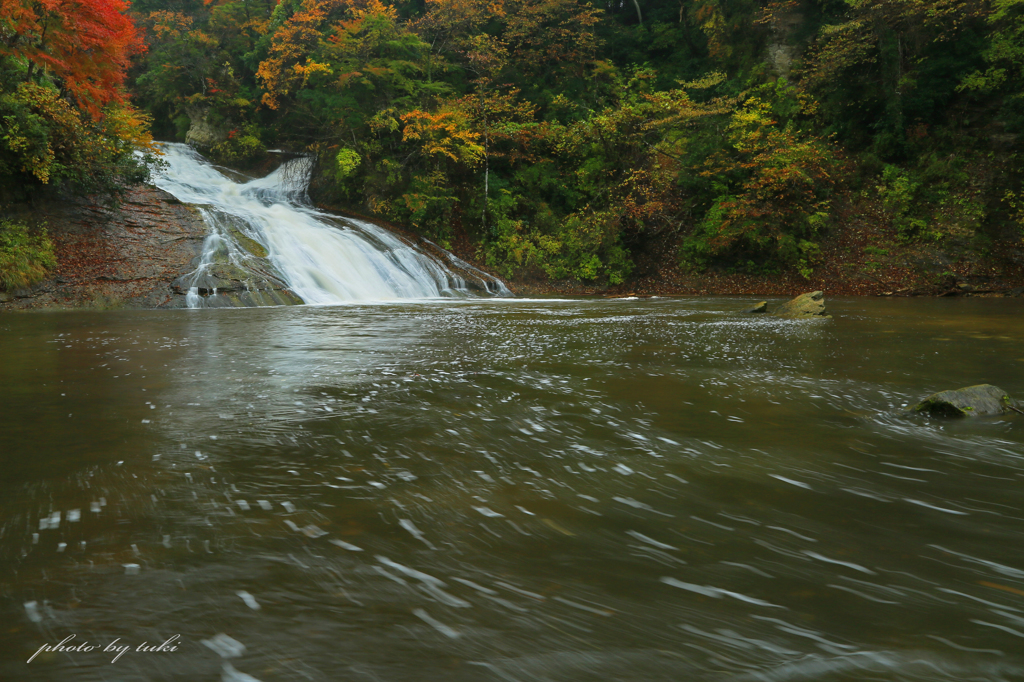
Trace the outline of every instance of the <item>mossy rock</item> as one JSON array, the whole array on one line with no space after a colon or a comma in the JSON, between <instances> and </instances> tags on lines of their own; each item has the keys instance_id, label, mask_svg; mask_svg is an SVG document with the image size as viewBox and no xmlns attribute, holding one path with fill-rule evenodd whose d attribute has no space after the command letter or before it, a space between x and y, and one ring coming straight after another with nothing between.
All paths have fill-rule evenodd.
<instances>
[{"instance_id":1,"label":"mossy rock","mask_svg":"<svg viewBox=\"0 0 1024 682\"><path fill-rule=\"evenodd\" d=\"M261 244L255 240L248 237L238 230L231 230L231 236L240 247L251 255L258 258L265 258L269 255L267 249Z\"/></svg>"},{"instance_id":2,"label":"mossy rock","mask_svg":"<svg viewBox=\"0 0 1024 682\"><path fill-rule=\"evenodd\" d=\"M1002 414L1019 411L1018 404L1001 388L987 384L983 384L963 388L939 392L927 397L910 409L914 411L941 417L970 417Z\"/></svg>"},{"instance_id":3,"label":"mossy rock","mask_svg":"<svg viewBox=\"0 0 1024 682\"><path fill-rule=\"evenodd\" d=\"M799 296L779 306L771 315L788 319L809 319L822 317L827 318L832 317L826 314L823 292L819 291L814 291Z\"/></svg>"},{"instance_id":4,"label":"mossy rock","mask_svg":"<svg viewBox=\"0 0 1024 682\"><path fill-rule=\"evenodd\" d=\"M752 314L767 313L768 310L766 301L761 301L756 304L742 311L743 313L748 314Z\"/></svg>"}]
</instances>

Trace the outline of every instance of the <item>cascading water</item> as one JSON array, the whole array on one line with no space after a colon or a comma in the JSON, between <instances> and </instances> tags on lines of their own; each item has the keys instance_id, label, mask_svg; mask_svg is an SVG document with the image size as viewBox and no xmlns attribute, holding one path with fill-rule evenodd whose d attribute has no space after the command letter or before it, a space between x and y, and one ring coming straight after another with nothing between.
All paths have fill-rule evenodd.
<instances>
[{"instance_id":1,"label":"cascading water","mask_svg":"<svg viewBox=\"0 0 1024 682\"><path fill-rule=\"evenodd\" d=\"M512 296L511 292L499 281L437 248L438 256L431 256L372 223L335 217L310 207L305 190L311 160L302 158L289 160L265 178L240 183L226 176L189 147L179 144L164 144L164 167L155 172L155 184L185 203L197 205L210 228L197 269L185 278L188 307L201 307L298 303L333 304L349 302L468 296L471 289L496 296Z\"/></svg>"}]
</instances>

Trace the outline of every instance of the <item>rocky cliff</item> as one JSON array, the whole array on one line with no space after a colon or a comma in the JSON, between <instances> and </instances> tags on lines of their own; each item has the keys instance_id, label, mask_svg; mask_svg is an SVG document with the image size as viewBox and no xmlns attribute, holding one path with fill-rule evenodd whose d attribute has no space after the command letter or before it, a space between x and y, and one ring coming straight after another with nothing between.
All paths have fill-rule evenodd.
<instances>
[{"instance_id":1,"label":"rocky cliff","mask_svg":"<svg viewBox=\"0 0 1024 682\"><path fill-rule=\"evenodd\" d=\"M172 287L172 282L193 268L207 230L198 211L181 203L169 194L153 187L139 186L130 191L119 208L110 208L86 199L45 202L40 206L12 216L33 223L44 222L55 246L58 266L48 279L28 289L0 293L0 310L50 308L172 308L185 306L185 297Z\"/></svg>"}]
</instances>

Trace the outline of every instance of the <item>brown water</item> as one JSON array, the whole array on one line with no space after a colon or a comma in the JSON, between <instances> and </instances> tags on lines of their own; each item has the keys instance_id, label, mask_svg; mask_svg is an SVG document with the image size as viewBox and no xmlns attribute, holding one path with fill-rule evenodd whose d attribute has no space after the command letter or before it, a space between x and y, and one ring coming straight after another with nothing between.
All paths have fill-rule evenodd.
<instances>
[{"instance_id":1,"label":"brown water","mask_svg":"<svg viewBox=\"0 0 1024 682\"><path fill-rule=\"evenodd\" d=\"M832 300L833 321L789 322L736 314L744 298L666 300L448 302L415 305L12 315L0 318L2 413L0 486L0 678L18 680L286 680L473 681L594 680L1024 680L1024 417L941 422L903 416L898 408L937 390L990 381L1024 397L1024 300ZM71 635L70 644L132 646L118 660L103 650L34 653ZM178 635L173 652L136 651Z\"/></svg>"}]
</instances>

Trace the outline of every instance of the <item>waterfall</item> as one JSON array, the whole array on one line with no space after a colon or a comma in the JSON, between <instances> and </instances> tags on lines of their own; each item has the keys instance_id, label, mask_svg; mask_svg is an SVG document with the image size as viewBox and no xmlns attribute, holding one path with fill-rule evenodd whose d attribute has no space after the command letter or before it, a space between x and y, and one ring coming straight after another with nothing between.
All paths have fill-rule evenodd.
<instances>
[{"instance_id":1,"label":"waterfall","mask_svg":"<svg viewBox=\"0 0 1024 682\"><path fill-rule=\"evenodd\" d=\"M329 215L310 206L306 193L311 159L293 158L265 178L251 180L215 167L185 144L162 144L163 165L154 172L154 184L185 203L197 206L210 228L197 269L178 282L188 290L188 307L283 304L288 303L334 304L350 302L471 296L471 290L500 297L513 295L501 282L428 242L430 254L372 223Z\"/></svg>"}]
</instances>

